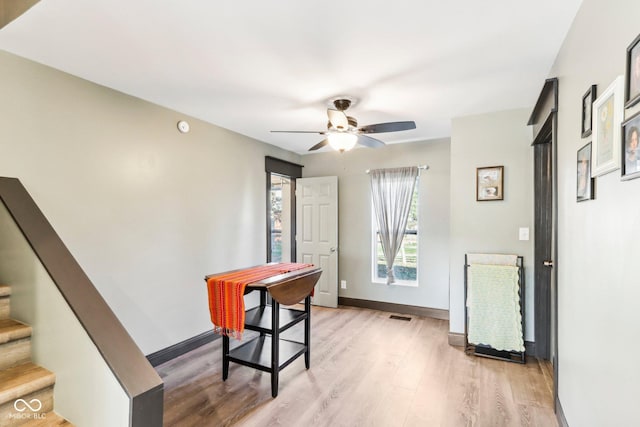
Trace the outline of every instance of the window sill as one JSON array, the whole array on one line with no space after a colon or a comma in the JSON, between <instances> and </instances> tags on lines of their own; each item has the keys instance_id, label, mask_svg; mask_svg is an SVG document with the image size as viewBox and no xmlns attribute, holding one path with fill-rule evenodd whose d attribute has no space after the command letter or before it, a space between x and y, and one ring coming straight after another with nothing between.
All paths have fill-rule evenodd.
<instances>
[{"instance_id":1,"label":"window sill","mask_svg":"<svg viewBox=\"0 0 640 427\"><path fill-rule=\"evenodd\" d=\"M411 287L415 287L415 288L419 287L419 286L418 282L398 281L391 284L387 285L386 281L374 280L372 280L372 284L377 284L390 286Z\"/></svg>"}]
</instances>

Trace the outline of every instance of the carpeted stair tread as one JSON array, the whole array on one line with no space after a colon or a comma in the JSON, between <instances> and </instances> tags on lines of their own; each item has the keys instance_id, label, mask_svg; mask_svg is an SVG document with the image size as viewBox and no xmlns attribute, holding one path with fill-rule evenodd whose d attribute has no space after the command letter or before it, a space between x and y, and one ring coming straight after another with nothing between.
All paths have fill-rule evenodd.
<instances>
[{"instance_id":1,"label":"carpeted stair tread","mask_svg":"<svg viewBox=\"0 0 640 427\"><path fill-rule=\"evenodd\" d=\"M0 405L45 388L54 385L56 375L46 369L29 362L20 365L5 369L0 372Z\"/></svg>"},{"instance_id":2,"label":"carpeted stair tread","mask_svg":"<svg viewBox=\"0 0 640 427\"><path fill-rule=\"evenodd\" d=\"M29 326L15 320L11 319L0 319L0 344L2 344L19 339L30 337L33 329Z\"/></svg>"},{"instance_id":3,"label":"carpeted stair tread","mask_svg":"<svg viewBox=\"0 0 640 427\"><path fill-rule=\"evenodd\" d=\"M73 424L58 414L54 412L49 412L45 414L43 418L30 421L25 424L21 425L21 427L73 427Z\"/></svg>"},{"instance_id":4,"label":"carpeted stair tread","mask_svg":"<svg viewBox=\"0 0 640 427\"><path fill-rule=\"evenodd\" d=\"M11 287L7 285L4 285L0 284L0 297L10 296L11 292Z\"/></svg>"}]
</instances>

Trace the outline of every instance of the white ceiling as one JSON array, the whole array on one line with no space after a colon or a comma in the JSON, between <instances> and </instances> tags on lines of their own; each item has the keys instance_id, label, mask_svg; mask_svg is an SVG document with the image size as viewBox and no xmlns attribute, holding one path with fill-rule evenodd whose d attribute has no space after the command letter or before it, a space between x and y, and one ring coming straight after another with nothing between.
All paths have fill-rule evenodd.
<instances>
[{"instance_id":1,"label":"white ceiling","mask_svg":"<svg viewBox=\"0 0 640 427\"><path fill-rule=\"evenodd\" d=\"M387 143L411 142L449 136L453 117L516 108L533 106L582 0L461 0L448 2L431 0L353 0L349 1L249 0L227 1L197 0L43 0L0 31L0 48L43 64L300 154L324 138L318 135L270 133L270 130L326 130L328 101L343 94L356 100L348 112L363 125L390 121L415 120L416 130L375 135Z\"/></svg>"}]
</instances>

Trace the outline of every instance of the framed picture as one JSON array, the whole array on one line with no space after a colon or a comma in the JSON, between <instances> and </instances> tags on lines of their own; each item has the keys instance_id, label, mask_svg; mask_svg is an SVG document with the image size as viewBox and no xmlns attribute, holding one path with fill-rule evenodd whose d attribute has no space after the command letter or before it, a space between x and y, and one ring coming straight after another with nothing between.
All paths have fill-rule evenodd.
<instances>
[{"instance_id":1,"label":"framed picture","mask_svg":"<svg viewBox=\"0 0 640 427\"><path fill-rule=\"evenodd\" d=\"M626 101L625 107L629 107L634 105L640 101L640 35L638 35L631 44L627 47L626 66L625 102Z\"/></svg>"},{"instance_id":2,"label":"framed picture","mask_svg":"<svg viewBox=\"0 0 640 427\"><path fill-rule=\"evenodd\" d=\"M592 85L587 92L583 95L582 100L582 117L581 136L584 138L589 136L592 132L592 106L593 102L596 98L596 85Z\"/></svg>"},{"instance_id":3,"label":"framed picture","mask_svg":"<svg viewBox=\"0 0 640 427\"><path fill-rule=\"evenodd\" d=\"M623 93L623 79L620 75L608 87L593 103L593 130L592 153L592 174L594 177L603 175L618 169L620 166L620 133L623 114L624 110Z\"/></svg>"},{"instance_id":4,"label":"framed picture","mask_svg":"<svg viewBox=\"0 0 640 427\"><path fill-rule=\"evenodd\" d=\"M594 199L594 180L591 176L591 143L589 143L578 150L577 155L577 202Z\"/></svg>"},{"instance_id":5,"label":"framed picture","mask_svg":"<svg viewBox=\"0 0 640 427\"><path fill-rule=\"evenodd\" d=\"M622 142L621 147L622 151L621 166L621 179L624 180L632 179L640 177L640 150L638 146L639 142L640 124L640 111L627 120L622 125Z\"/></svg>"},{"instance_id":6,"label":"framed picture","mask_svg":"<svg viewBox=\"0 0 640 427\"><path fill-rule=\"evenodd\" d=\"M503 178L504 166L493 166L491 167L483 167L477 168L476 181L477 181L476 190L476 201L486 201L503 200Z\"/></svg>"}]
</instances>

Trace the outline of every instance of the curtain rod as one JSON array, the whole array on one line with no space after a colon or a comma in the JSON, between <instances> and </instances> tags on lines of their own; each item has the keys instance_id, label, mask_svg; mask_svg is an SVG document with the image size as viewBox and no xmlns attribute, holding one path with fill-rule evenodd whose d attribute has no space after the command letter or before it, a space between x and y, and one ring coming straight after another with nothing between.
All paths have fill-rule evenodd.
<instances>
[{"instance_id":1,"label":"curtain rod","mask_svg":"<svg viewBox=\"0 0 640 427\"><path fill-rule=\"evenodd\" d=\"M429 166L427 165L420 165L416 167L420 170L428 170L429 168ZM368 169L365 171L368 175L370 173L370 169Z\"/></svg>"}]
</instances>

